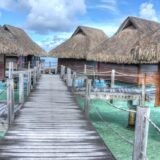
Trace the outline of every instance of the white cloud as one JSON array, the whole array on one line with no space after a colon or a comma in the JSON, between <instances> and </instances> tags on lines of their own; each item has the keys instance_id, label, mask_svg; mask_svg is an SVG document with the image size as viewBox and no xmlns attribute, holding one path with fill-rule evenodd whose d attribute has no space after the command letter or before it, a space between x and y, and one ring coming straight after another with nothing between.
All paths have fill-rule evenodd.
<instances>
[{"instance_id":1,"label":"white cloud","mask_svg":"<svg viewBox=\"0 0 160 160\"><path fill-rule=\"evenodd\" d=\"M153 4L151 3L150 3L144 2L146 3L142 3L140 7L140 14L139 12L140 16L140 17L152 20L157 21L158 19L156 11Z\"/></svg>"},{"instance_id":2,"label":"white cloud","mask_svg":"<svg viewBox=\"0 0 160 160\"><path fill-rule=\"evenodd\" d=\"M109 10L115 13L118 13L117 2L117 0L101 0L95 5L90 6L87 8L96 8Z\"/></svg>"},{"instance_id":3,"label":"white cloud","mask_svg":"<svg viewBox=\"0 0 160 160\"><path fill-rule=\"evenodd\" d=\"M83 0L44 0L29 0L29 1L31 8L30 12L28 16L27 23L27 27L31 29L35 30L39 32L44 32L53 30L56 31L65 31L70 29L73 25L77 15L82 14L84 14L86 10L85 1Z\"/></svg>"},{"instance_id":4,"label":"white cloud","mask_svg":"<svg viewBox=\"0 0 160 160\"><path fill-rule=\"evenodd\" d=\"M18 1L12 0L5 0L1 2L0 3L0 8L8 10L22 10L27 11L27 15L26 26L27 28L35 31L41 33L45 33L51 31L65 31L70 29L75 24L76 18L79 15L83 15L86 11L86 9L85 0L16 0Z\"/></svg>"}]
</instances>

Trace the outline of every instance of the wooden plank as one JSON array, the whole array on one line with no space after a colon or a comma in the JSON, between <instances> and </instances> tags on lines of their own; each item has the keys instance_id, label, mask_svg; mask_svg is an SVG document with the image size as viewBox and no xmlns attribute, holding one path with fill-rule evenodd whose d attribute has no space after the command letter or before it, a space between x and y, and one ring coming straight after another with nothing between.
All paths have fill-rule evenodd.
<instances>
[{"instance_id":1,"label":"wooden plank","mask_svg":"<svg viewBox=\"0 0 160 160\"><path fill-rule=\"evenodd\" d=\"M107 159L114 160L114 157L110 151L103 142L89 121L85 117L73 99L73 96L68 92L67 88L57 75L43 75L38 83L37 87L35 91L31 92L30 96L22 109L19 114L14 123L10 128L4 139L0 143L0 159L7 160L24 160L35 159L39 160L43 159L48 160L50 159L55 160L57 159L62 160L103 160Z\"/></svg>"}]
</instances>

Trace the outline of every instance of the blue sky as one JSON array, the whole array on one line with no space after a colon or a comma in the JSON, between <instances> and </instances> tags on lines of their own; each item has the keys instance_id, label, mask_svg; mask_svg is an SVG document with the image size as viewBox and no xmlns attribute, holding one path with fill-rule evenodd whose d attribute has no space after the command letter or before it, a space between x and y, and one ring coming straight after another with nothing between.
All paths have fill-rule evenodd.
<instances>
[{"instance_id":1,"label":"blue sky","mask_svg":"<svg viewBox=\"0 0 160 160\"><path fill-rule=\"evenodd\" d=\"M114 34L119 26L122 22L127 16L136 16L152 20L159 21L160 19L160 0L0 0L0 25L8 24L20 27L24 29L28 33L32 39L48 51L64 41L69 38L78 25L85 25L98 28L104 30L106 34L110 36Z\"/></svg>"}]
</instances>

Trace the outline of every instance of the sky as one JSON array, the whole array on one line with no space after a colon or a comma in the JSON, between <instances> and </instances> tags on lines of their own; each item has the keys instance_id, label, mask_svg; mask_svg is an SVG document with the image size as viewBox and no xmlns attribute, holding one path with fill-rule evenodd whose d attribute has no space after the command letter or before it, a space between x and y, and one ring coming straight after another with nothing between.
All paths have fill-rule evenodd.
<instances>
[{"instance_id":1,"label":"sky","mask_svg":"<svg viewBox=\"0 0 160 160\"><path fill-rule=\"evenodd\" d=\"M0 0L0 25L8 24L19 27L25 30L34 41L47 51L49 51L70 37L78 25L83 25L98 28L103 30L108 36L112 36L116 31L122 22L129 16L135 16L147 19L156 21L160 22L160 0Z\"/></svg>"}]
</instances>

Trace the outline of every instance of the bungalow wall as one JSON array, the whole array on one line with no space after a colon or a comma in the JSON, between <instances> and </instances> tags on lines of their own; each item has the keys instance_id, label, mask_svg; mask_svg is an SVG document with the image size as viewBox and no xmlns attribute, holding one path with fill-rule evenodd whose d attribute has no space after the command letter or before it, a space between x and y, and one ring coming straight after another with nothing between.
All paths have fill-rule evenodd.
<instances>
[{"instance_id":1,"label":"bungalow wall","mask_svg":"<svg viewBox=\"0 0 160 160\"><path fill-rule=\"evenodd\" d=\"M63 65L68 67L72 69L77 71L82 72L84 71L84 66L85 64L94 66L97 70L97 71L102 72L110 71L113 69L114 69L118 72L120 72L126 75L127 76L119 76L115 77L115 79L121 82L137 84L141 84L142 80L142 79L138 77L128 76L130 74L134 75L135 73L136 75L144 73L146 75L145 80L146 84L154 84L156 87L156 93L155 102L155 106L160 106L160 65L156 64L119 64L96 62L83 60L73 59L64 59L60 58L59 60L58 58L58 69L60 72L60 66ZM109 79L111 78L110 75L108 76L100 76L105 79Z\"/></svg>"},{"instance_id":2,"label":"bungalow wall","mask_svg":"<svg viewBox=\"0 0 160 160\"><path fill-rule=\"evenodd\" d=\"M24 68L25 68L25 57L23 56L6 56L6 69L10 68L9 67L9 62L13 62L14 71L15 70L20 70Z\"/></svg>"},{"instance_id":3,"label":"bungalow wall","mask_svg":"<svg viewBox=\"0 0 160 160\"><path fill-rule=\"evenodd\" d=\"M146 75L146 84L153 84L157 83L158 65L156 64L134 64L122 64L102 63L98 63L97 68L99 72L103 72L110 71L113 69L124 74L126 75L124 75L115 77L115 79L121 82L132 83L139 83L139 85L142 81L142 79L135 76L127 76L130 74L134 75L135 74L140 74L145 73ZM106 77L106 79L110 79L110 77Z\"/></svg>"},{"instance_id":4,"label":"bungalow wall","mask_svg":"<svg viewBox=\"0 0 160 160\"><path fill-rule=\"evenodd\" d=\"M60 66L63 65L68 67L76 71L83 72L84 70L84 65L87 64L85 65L90 65L96 68L97 62L87 61L84 59L67 59L59 58L58 61L58 70L60 73Z\"/></svg>"},{"instance_id":5,"label":"bungalow wall","mask_svg":"<svg viewBox=\"0 0 160 160\"><path fill-rule=\"evenodd\" d=\"M6 56L6 67L5 65L7 71L9 68L9 62L13 62L14 71L15 70L19 69L18 68L18 57L16 56Z\"/></svg>"},{"instance_id":6,"label":"bungalow wall","mask_svg":"<svg viewBox=\"0 0 160 160\"><path fill-rule=\"evenodd\" d=\"M155 102L155 106L160 106L160 64L143 64L135 65L119 64L115 64L99 63L97 66L99 71L102 72L108 71L114 69L118 72L120 72L126 74L140 74L144 73L145 75L145 83L148 84L154 84L156 88ZM123 82L141 84L142 80L142 78L131 77L127 76L123 76L121 77L115 77L116 80ZM110 77L105 77L107 80L107 78L110 79Z\"/></svg>"},{"instance_id":7,"label":"bungalow wall","mask_svg":"<svg viewBox=\"0 0 160 160\"><path fill-rule=\"evenodd\" d=\"M0 80L4 80L5 78L5 62L6 64L5 59L5 55L1 54L0 57Z\"/></svg>"}]
</instances>

